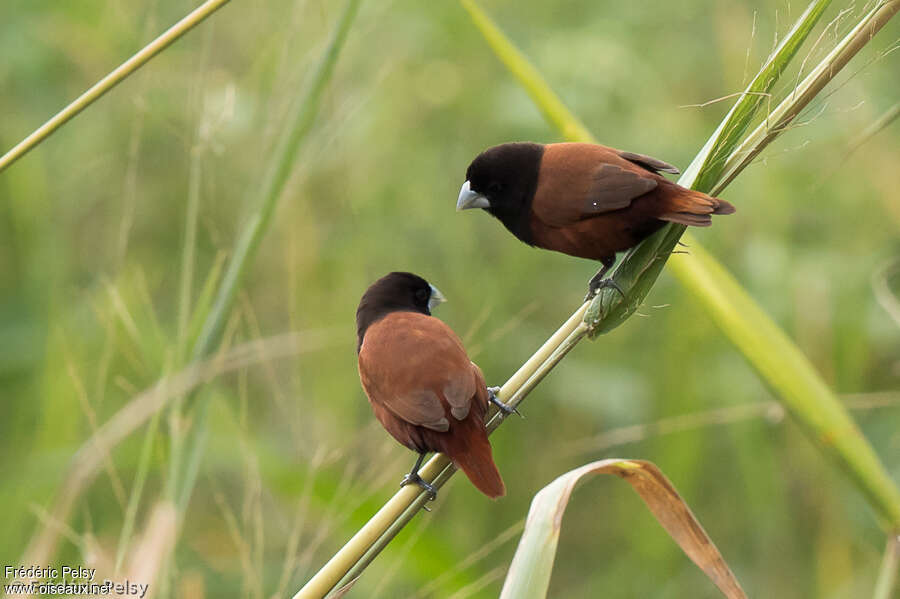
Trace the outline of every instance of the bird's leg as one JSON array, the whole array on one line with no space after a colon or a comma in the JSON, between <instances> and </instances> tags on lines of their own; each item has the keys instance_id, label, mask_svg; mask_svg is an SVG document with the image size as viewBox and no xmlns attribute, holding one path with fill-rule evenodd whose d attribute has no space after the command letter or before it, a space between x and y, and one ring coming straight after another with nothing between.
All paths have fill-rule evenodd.
<instances>
[{"instance_id":1,"label":"bird's leg","mask_svg":"<svg viewBox=\"0 0 900 599\"><path fill-rule=\"evenodd\" d=\"M616 290L624 300L625 295L622 289L613 279L603 278L615 263L615 256L600 259L604 266L590 279L588 292L583 301L588 301L595 297L600 290L604 288L612 288Z\"/></svg>"},{"instance_id":2,"label":"bird's leg","mask_svg":"<svg viewBox=\"0 0 900 599\"><path fill-rule=\"evenodd\" d=\"M500 387L486 387L489 395L489 402L495 405L505 417L514 413L524 418L517 408L510 406L498 399L497 395L500 391Z\"/></svg>"},{"instance_id":3,"label":"bird's leg","mask_svg":"<svg viewBox=\"0 0 900 599\"><path fill-rule=\"evenodd\" d=\"M402 479L400 487L410 484L416 484L423 488L427 493L431 502L437 497L437 489L432 485L423 480L418 473L419 468L420 468L425 457L426 453L420 452L416 461L410 472Z\"/></svg>"}]
</instances>

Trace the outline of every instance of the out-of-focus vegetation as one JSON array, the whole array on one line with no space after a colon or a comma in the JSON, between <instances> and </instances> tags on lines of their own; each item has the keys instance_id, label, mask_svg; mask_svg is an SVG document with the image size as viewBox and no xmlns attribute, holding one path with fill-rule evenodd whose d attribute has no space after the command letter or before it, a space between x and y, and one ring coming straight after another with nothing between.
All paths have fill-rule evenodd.
<instances>
[{"instance_id":1,"label":"out-of-focus vegetation","mask_svg":"<svg viewBox=\"0 0 900 599\"><path fill-rule=\"evenodd\" d=\"M389 269L413 269L438 284L451 300L438 314L459 332L492 383L506 378L577 305L594 264L524 248L488 217L452 213L456 192L470 158L487 145L513 139L554 140L558 137L493 57L459 5L364 4L269 235L254 262L228 333L235 342L268 339L290 330L316 333L316 346L290 359L267 359L212 381L202 390L212 401L209 445L170 571L171 589L201 584L211 596L267 594L293 588L333 552L390 493L411 458L374 423L355 374L353 310L367 283ZM200 172L200 226L196 242L194 300L221 251L231 249L289 106L320 54L340 7L311 2L233 3L0 177L4 209L0 218L0 375L6 416L2 431L1 561L16 564L76 451L99 425L166 371L178 333L178 288L191 163ZM565 469L608 455L650 458L675 482L753 597L856 597L871 591L884 539L864 501L779 412L740 409L769 398L766 389L688 295L664 275L637 319L569 356L526 404L527 418L492 438L510 496L494 504L457 482L383 553L353 590L360 596L495 596L514 547L505 541L477 561L465 559L495 539L512 540L534 492ZM857 407L856 418L896 479L900 473L897 325L876 301L870 278L896 256L900 210L895 166L900 156L896 123L857 146L858 136L900 99L893 53L900 28L893 22L788 134L726 192L740 212L697 234L792 336L830 384ZM572 2L557 6L504 2L485 5L585 123L604 143L652 154L685 167L731 103L684 108L740 90L800 8L782 2L693 3L689 6ZM167 0L139 7L87 1L47 11L19 1L4 7L0 147L10 146L190 7ZM715 592L624 488L609 486L600 505L595 494L575 495L566 516L581 525L564 528L550 593L571 596L713 596ZM108 472L77 503L60 559L107 564L113 558L143 444L137 434L114 452ZM169 471L168 421L161 423L137 519L142 530ZM644 430L623 428L662 421ZM826 36L840 35L841 21Z\"/></svg>"}]
</instances>

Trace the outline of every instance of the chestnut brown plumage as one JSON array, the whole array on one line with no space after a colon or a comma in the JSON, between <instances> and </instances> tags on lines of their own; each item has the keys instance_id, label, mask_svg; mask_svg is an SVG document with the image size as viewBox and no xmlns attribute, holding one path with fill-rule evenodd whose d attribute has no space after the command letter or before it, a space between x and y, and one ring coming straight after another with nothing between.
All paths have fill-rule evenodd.
<instances>
[{"instance_id":1,"label":"chestnut brown plumage","mask_svg":"<svg viewBox=\"0 0 900 599\"><path fill-rule=\"evenodd\" d=\"M411 273L393 272L373 283L363 295L357 311L358 364L361 383L377 418L389 433L401 444L420 454L413 469L403 482L420 484L434 496L435 490L418 476L418 469L426 452L441 452L447 455L481 492L493 498L505 495L505 487L493 459L484 421L489 402L500 403L486 387L482 372L468 357L459 338L444 322L430 315L432 307L444 300L439 291L422 278Z\"/></svg>"},{"instance_id":2,"label":"chestnut brown plumage","mask_svg":"<svg viewBox=\"0 0 900 599\"><path fill-rule=\"evenodd\" d=\"M520 240L530 245L602 262L604 266L591 281L589 296L603 286L602 277L614 263L616 253L630 248L663 226L666 221L695 226L710 226L712 214L731 214L735 209L729 202L681 186L661 176L661 172L677 174L679 169L657 159L596 144L576 143L542 144L519 142L499 145L485 150L469 165L456 209L482 208L497 218Z\"/></svg>"}]
</instances>

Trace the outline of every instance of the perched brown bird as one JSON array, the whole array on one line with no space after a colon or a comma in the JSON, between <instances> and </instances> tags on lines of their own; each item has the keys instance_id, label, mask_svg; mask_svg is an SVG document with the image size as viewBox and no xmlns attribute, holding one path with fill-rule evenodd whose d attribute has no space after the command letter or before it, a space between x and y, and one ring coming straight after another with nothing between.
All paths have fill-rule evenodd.
<instances>
[{"instance_id":1,"label":"perched brown bird","mask_svg":"<svg viewBox=\"0 0 900 599\"><path fill-rule=\"evenodd\" d=\"M445 300L439 291L422 278L411 273L393 272L376 281L363 295L357 310L358 364L362 386L379 421L398 442L419 454L417 462L401 484L417 483L435 497L436 489L419 477L418 470L427 452L445 453L480 491L492 498L505 495L505 487L493 459L484 421L489 402L495 403L506 413L513 411L498 400L486 386L482 372L468 357L459 338L446 324L430 315L432 308Z\"/></svg>"},{"instance_id":2,"label":"perched brown bird","mask_svg":"<svg viewBox=\"0 0 900 599\"><path fill-rule=\"evenodd\" d=\"M522 241L530 245L602 262L603 267L590 281L588 298L605 286L616 286L602 279L615 262L615 253L632 247L664 225L664 221L696 226L710 226L712 214L731 214L735 209L730 203L683 187L660 176L660 172L678 174L678 168L657 159L600 145L581 143L540 144L520 142L502 144L485 150L469 165L457 204L457 209L482 208L500 220L506 228Z\"/></svg>"}]
</instances>

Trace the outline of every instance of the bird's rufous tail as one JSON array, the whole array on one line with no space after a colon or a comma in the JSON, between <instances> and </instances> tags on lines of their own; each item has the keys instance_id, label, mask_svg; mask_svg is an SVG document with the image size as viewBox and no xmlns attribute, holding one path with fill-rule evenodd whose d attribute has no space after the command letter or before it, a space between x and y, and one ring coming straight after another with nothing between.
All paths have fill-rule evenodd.
<instances>
[{"instance_id":1,"label":"bird's rufous tail","mask_svg":"<svg viewBox=\"0 0 900 599\"><path fill-rule=\"evenodd\" d=\"M464 434L458 430L452 439L446 438L447 442L442 450L466 475L475 487L490 498L497 498L505 495L505 486L497 467L493 460L492 451L483 422L471 417L459 424L468 425Z\"/></svg>"},{"instance_id":2,"label":"bird's rufous tail","mask_svg":"<svg viewBox=\"0 0 900 599\"><path fill-rule=\"evenodd\" d=\"M701 192L684 188L679 188L679 193L669 196L667 204L667 211L660 215L659 219L689 226L711 226L711 215L715 214L720 215L731 214L735 212L735 207L727 201L712 197Z\"/></svg>"}]
</instances>

